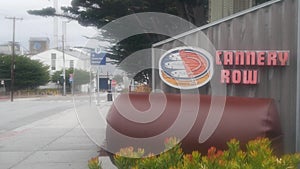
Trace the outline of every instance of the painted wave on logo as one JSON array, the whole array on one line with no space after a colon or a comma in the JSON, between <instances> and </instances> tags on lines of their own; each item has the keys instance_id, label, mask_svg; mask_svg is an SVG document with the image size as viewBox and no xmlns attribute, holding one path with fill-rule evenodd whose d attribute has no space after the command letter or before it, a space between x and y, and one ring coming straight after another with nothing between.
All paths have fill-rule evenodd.
<instances>
[{"instance_id":1,"label":"painted wave on logo","mask_svg":"<svg viewBox=\"0 0 300 169\"><path fill-rule=\"evenodd\" d=\"M180 48L175 48L168 51L160 58L159 63L160 73L160 78L167 84L172 87L180 89L191 89L200 87L208 83L211 78L212 74L212 70L211 63L212 63L211 56L208 52L202 49L197 49L189 47L178 47Z\"/></svg>"}]
</instances>

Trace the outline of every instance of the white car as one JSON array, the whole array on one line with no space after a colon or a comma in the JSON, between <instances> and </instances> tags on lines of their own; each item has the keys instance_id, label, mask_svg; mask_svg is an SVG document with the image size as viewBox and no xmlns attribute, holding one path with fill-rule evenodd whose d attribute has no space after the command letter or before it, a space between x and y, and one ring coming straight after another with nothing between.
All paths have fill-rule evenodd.
<instances>
[{"instance_id":1,"label":"white car","mask_svg":"<svg viewBox=\"0 0 300 169\"><path fill-rule=\"evenodd\" d=\"M121 92L123 89L124 88L120 85L117 85L119 86L115 86L117 87L115 88L117 92Z\"/></svg>"}]
</instances>

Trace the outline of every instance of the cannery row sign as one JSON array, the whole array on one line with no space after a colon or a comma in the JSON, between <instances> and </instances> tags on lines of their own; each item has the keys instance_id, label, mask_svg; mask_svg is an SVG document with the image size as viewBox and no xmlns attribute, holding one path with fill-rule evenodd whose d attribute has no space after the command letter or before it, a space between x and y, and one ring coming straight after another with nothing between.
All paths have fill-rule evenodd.
<instances>
[{"instance_id":1,"label":"cannery row sign","mask_svg":"<svg viewBox=\"0 0 300 169\"><path fill-rule=\"evenodd\" d=\"M209 82L213 74L212 57L210 53L200 48L190 47L178 47L170 50L163 54L159 61L159 70L160 68L159 74L162 80L168 85L175 88L182 89L192 89L200 87L204 85Z\"/></svg>"},{"instance_id":2,"label":"cannery row sign","mask_svg":"<svg viewBox=\"0 0 300 169\"><path fill-rule=\"evenodd\" d=\"M209 52L201 48L189 47L178 47L170 50L163 54L159 61L159 74L161 79L169 86L180 89L189 89L198 88L208 83L211 79L214 73L221 73L220 82L226 84L235 84L254 85L259 83L259 72L262 67L283 67L289 64L289 51L283 50L276 50L278 51L270 50L259 51L251 50L218 50L215 54L215 60ZM213 65L214 61L217 66L222 66L221 72L214 72Z\"/></svg>"},{"instance_id":3,"label":"cannery row sign","mask_svg":"<svg viewBox=\"0 0 300 169\"><path fill-rule=\"evenodd\" d=\"M273 67L277 66L282 67L288 65L289 61L289 51L269 51L271 50L263 51L235 51L219 50L216 52L215 61L216 65L224 66L222 67L225 68L221 70L221 77L220 82L228 84L240 84L253 85L259 83L259 67Z\"/></svg>"}]
</instances>

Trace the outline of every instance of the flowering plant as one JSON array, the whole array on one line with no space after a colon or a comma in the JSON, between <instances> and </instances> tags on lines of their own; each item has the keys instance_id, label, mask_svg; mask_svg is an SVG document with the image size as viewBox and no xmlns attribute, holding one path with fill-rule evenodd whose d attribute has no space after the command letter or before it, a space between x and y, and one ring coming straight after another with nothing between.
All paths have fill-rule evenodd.
<instances>
[{"instance_id":1,"label":"flowering plant","mask_svg":"<svg viewBox=\"0 0 300 169\"><path fill-rule=\"evenodd\" d=\"M203 156L197 151L195 151L190 154L183 154L180 144L176 138L172 137L165 140L165 146L167 151L155 156L151 154L144 156L143 148L136 151L131 147L123 149L115 156L115 160L116 166L120 169L296 169L300 162L300 155L299 153L284 155L280 157L275 156L271 147L271 141L266 138L259 138L249 141L246 146L246 150L241 150L239 141L235 139L230 140L227 144L229 149L221 151L214 147L211 147L208 151L207 155Z\"/></svg>"},{"instance_id":2,"label":"flowering plant","mask_svg":"<svg viewBox=\"0 0 300 169\"><path fill-rule=\"evenodd\" d=\"M134 151L134 149L131 145L130 147L123 148L114 156L115 164L116 165L118 169L129 169L133 168L136 164L137 161L143 157L144 153L144 149L137 149L137 151Z\"/></svg>"},{"instance_id":3,"label":"flowering plant","mask_svg":"<svg viewBox=\"0 0 300 169\"><path fill-rule=\"evenodd\" d=\"M101 163L98 158L99 157L95 157L91 158L88 162L88 165L89 169L102 169L101 164Z\"/></svg>"}]
</instances>

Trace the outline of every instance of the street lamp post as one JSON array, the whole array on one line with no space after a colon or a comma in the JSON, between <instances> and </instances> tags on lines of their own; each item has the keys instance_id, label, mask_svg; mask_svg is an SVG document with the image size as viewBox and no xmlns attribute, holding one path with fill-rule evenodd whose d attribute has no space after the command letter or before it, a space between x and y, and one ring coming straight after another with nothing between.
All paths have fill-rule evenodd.
<instances>
[{"instance_id":1,"label":"street lamp post","mask_svg":"<svg viewBox=\"0 0 300 169\"><path fill-rule=\"evenodd\" d=\"M97 105L99 105L99 101L100 97L99 94L100 90L99 92L100 88L100 84L99 75L99 67L97 67L96 83L97 87L96 85L97 93Z\"/></svg>"},{"instance_id":2,"label":"street lamp post","mask_svg":"<svg viewBox=\"0 0 300 169\"><path fill-rule=\"evenodd\" d=\"M67 34L66 31L67 33L66 28L66 24L72 21L73 20L69 20L67 21L63 21L62 24L62 46L63 62L63 95L66 96L66 74L65 59L65 53L64 49L65 51L66 35ZM70 87L73 88L73 85Z\"/></svg>"}]
</instances>

